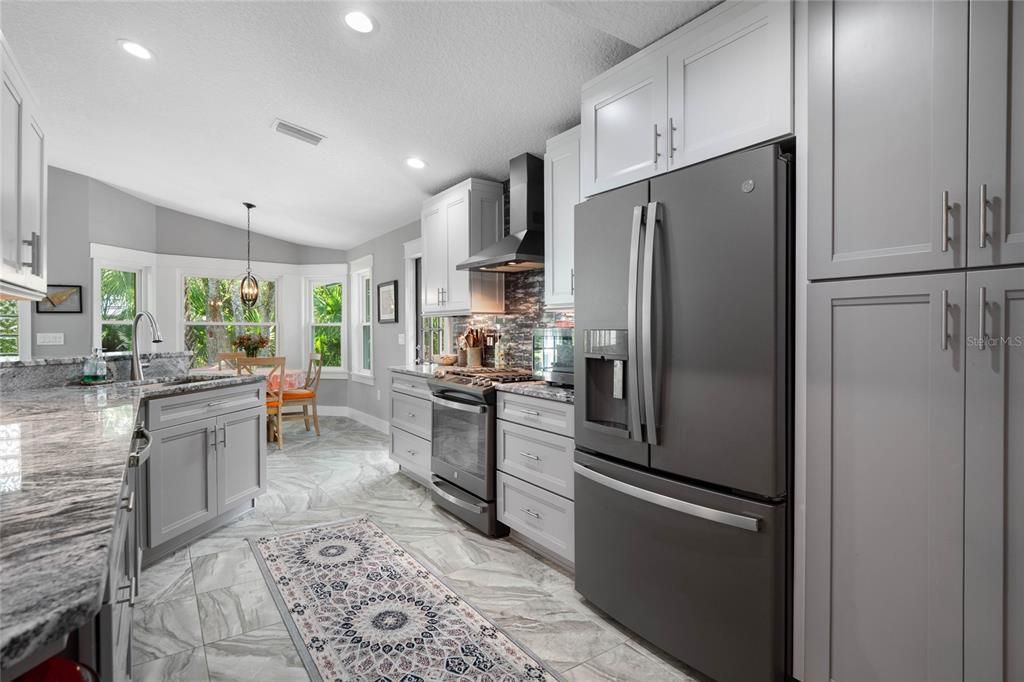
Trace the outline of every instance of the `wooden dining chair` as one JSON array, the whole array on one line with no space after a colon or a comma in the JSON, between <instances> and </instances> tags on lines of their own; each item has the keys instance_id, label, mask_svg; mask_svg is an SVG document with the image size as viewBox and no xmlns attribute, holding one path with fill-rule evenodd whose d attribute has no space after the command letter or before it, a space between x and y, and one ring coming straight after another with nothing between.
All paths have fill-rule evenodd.
<instances>
[{"instance_id":1,"label":"wooden dining chair","mask_svg":"<svg viewBox=\"0 0 1024 682\"><path fill-rule=\"evenodd\" d=\"M238 359L239 373L246 371L254 375L261 368L269 367L266 377L267 381L266 396L267 421L270 440L276 440L279 448L283 448L282 412L285 364L286 360L284 356L277 356L273 357L245 357Z\"/></svg>"},{"instance_id":2,"label":"wooden dining chair","mask_svg":"<svg viewBox=\"0 0 1024 682\"><path fill-rule=\"evenodd\" d=\"M221 352L216 354L215 360L217 364L217 369L222 370L226 368L234 370L238 373L241 373L241 368L239 365L238 360L246 357L244 352Z\"/></svg>"},{"instance_id":3,"label":"wooden dining chair","mask_svg":"<svg viewBox=\"0 0 1024 682\"><path fill-rule=\"evenodd\" d=\"M287 421L303 419L306 431L310 431L310 422L312 421L317 436L320 437L320 431L317 406L317 393L323 364L321 354L311 352L304 385L301 389L287 390L283 392L283 401L284 407L302 407L302 412L287 412L283 414L282 419Z\"/></svg>"}]
</instances>

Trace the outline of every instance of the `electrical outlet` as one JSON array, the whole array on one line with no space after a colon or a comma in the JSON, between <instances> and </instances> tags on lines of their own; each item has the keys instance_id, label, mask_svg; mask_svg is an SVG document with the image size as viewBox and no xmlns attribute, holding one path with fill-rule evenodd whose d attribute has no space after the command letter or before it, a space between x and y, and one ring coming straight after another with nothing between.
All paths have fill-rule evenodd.
<instances>
[{"instance_id":1,"label":"electrical outlet","mask_svg":"<svg viewBox=\"0 0 1024 682\"><path fill-rule=\"evenodd\" d=\"M399 335L398 333L398 343L400 346L404 346L406 341L406 336L404 333L400 333Z\"/></svg>"},{"instance_id":2,"label":"electrical outlet","mask_svg":"<svg viewBox=\"0 0 1024 682\"><path fill-rule=\"evenodd\" d=\"M64 345L64 333L36 333L36 344L42 346Z\"/></svg>"}]
</instances>

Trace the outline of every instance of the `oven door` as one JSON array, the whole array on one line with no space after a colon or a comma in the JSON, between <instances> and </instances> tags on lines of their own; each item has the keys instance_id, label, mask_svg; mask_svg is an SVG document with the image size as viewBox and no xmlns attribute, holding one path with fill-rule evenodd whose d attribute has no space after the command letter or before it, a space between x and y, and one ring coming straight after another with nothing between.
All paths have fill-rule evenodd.
<instances>
[{"instance_id":1,"label":"oven door","mask_svg":"<svg viewBox=\"0 0 1024 682\"><path fill-rule=\"evenodd\" d=\"M494 406L434 395L432 399L432 445L431 470L433 474L485 501L492 502L495 498Z\"/></svg>"}]
</instances>

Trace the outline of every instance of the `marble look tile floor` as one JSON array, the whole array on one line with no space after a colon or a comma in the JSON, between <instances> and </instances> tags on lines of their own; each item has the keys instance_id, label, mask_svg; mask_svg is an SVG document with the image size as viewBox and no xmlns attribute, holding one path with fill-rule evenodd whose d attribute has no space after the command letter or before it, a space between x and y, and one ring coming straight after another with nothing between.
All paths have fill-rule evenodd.
<instances>
[{"instance_id":1,"label":"marble look tile floor","mask_svg":"<svg viewBox=\"0 0 1024 682\"><path fill-rule=\"evenodd\" d=\"M306 433L301 423L286 423L285 450L270 449L268 460L268 492L257 500L256 508L234 522L143 571L133 623L134 680L216 681L303 680L309 679L244 538L366 515L491 619L571 682L619 680L681 682L700 678L591 607L574 589L571 574L511 540L484 537L434 506L425 488L405 477L388 457L389 437L347 418L321 418L322 436Z\"/></svg>"}]
</instances>

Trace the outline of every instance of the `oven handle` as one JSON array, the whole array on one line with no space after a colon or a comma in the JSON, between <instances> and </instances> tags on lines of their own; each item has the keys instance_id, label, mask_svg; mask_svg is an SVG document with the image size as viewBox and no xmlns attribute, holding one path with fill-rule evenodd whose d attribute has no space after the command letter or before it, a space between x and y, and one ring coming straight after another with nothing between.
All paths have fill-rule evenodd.
<instances>
[{"instance_id":1,"label":"oven handle","mask_svg":"<svg viewBox=\"0 0 1024 682\"><path fill-rule=\"evenodd\" d=\"M619 481L580 464L574 461L573 468L576 473L598 484L634 498L675 511L717 523L727 525L751 532L758 532L760 527L760 519L744 515L718 510L677 499Z\"/></svg>"},{"instance_id":2,"label":"oven handle","mask_svg":"<svg viewBox=\"0 0 1024 682\"><path fill-rule=\"evenodd\" d=\"M437 493L440 497L462 509L477 514L484 514L487 510L487 505L483 504L475 504L461 499L445 491L439 485L446 482L436 476L431 476L431 483L433 492Z\"/></svg>"},{"instance_id":3,"label":"oven handle","mask_svg":"<svg viewBox=\"0 0 1024 682\"><path fill-rule=\"evenodd\" d=\"M487 406L483 405L475 405L447 400L434 395L431 397L432 403L462 411L477 414L483 414L487 412Z\"/></svg>"}]
</instances>

